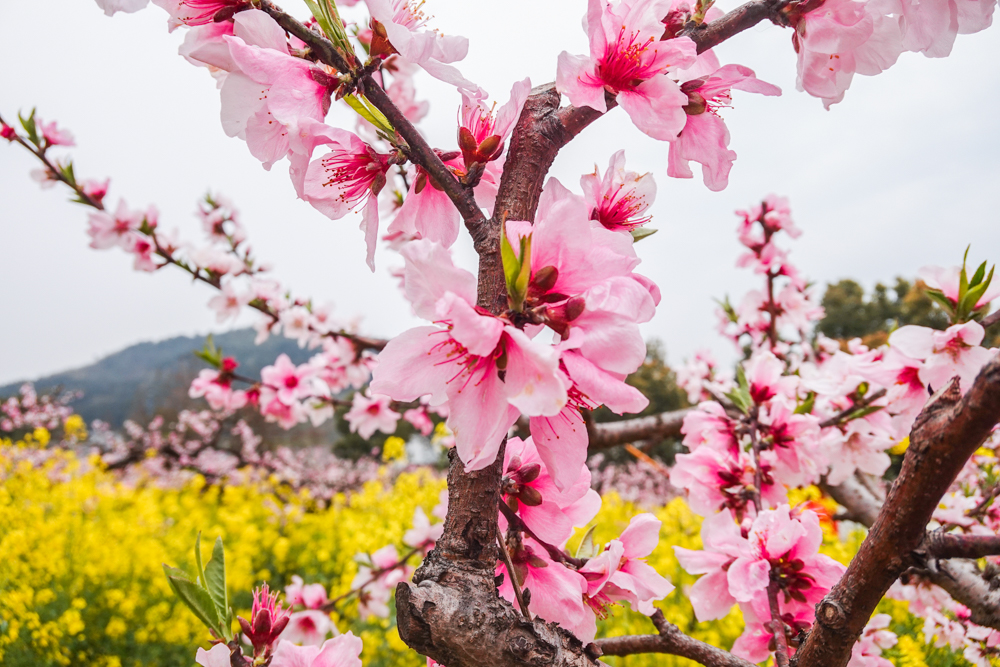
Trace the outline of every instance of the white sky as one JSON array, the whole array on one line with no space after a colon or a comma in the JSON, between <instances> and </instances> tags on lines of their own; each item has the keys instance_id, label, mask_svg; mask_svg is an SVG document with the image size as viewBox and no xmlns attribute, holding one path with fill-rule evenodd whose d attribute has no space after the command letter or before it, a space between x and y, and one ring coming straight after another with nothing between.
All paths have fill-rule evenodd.
<instances>
[{"instance_id":1,"label":"white sky","mask_svg":"<svg viewBox=\"0 0 1000 667\"><path fill-rule=\"evenodd\" d=\"M875 78L857 77L845 101L828 113L817 100L794 90L795 62L789 31L763 24L717 48L722 61L744 64L785 91L780 99L737 92L734 107L725 113L738 159L727 191L711 194L698 179L683 181L666 177L667 145L640 135L620 109L597 122L560 154L551 173L575 190L580 176L625 147L630 169L654 172L659 188L653 225L662 231L639 245L643 271L661 286L664 301L644 334L664 339L673 362L704 346L730 358L729 346L716 335L713 297L740 296L758 282L748 271L736 269L735 211L772 192L789 196L803 237L791 243L793 260L817 283L852 276L867 285L932 264L956 264L970 241L973 259L1000 260L997 115L1000 104L1000 37L993 31L959 37L951 58L935 60L904 53L896 67ZM157 8L107 19L91 0L49 0L43 3L3 0L4 19L0 26L0 111L7 117L37 105L41 118L57 120L76 135L78 147L72 150L79 177L112 177L111 206L122 196L134 207L157 204L163 228L179 227L188 238L201 238L192 210L208 188L235 200L259 257L273 262L276 276L299 295L333 301L344 320L362 315L364 332L390 336L416 323L386 269L400 261L380 247L375 276L365 268L363 239L354 217L331 222L295 197L283 163L266 173L239 140L226 138L218 121L219 97L210 76L175 55L183 31L167 34L164 13ZM168 269L152 276L132 271L130 258L118 250L98 252L87 247L85 208L69 203L63 190L42 191L27 175L35 165L24 150L0 147L0 383L81 366L135 342L221 330L205 304L213 293ZM470 37L471 49L461 71L505 102L511 83L529 74L535 85L553 80L558 52L586 53L586 39L580 27L585 0L427 0L438 30ZM418 97L431 100L431 113L422 125L434 146L453 148L458 96L445 86L421 74ZM286 9L306 17L299 0L285 0ZM472 255L466 244L458 253L470 270ZM724 10L737 3L719 0Z\"/></svg>"}]
</instances>

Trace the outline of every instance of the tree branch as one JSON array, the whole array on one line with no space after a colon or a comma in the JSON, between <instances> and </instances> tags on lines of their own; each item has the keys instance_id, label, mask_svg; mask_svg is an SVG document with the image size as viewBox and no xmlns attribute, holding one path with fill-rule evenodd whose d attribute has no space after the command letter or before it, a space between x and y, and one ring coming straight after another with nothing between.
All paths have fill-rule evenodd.
<instances>
[{"instance_id":1,"label":"tree branch","mask_svg":"<svg viewBox=\"0 0 1000 667\"><path fill-rule=\"evenodd\" d=\"M589 446L590 450L603 449L638 441L680 436L684 418L689 413L691 409L683 409L632 419L612 422L592 423L589 435L590 439Z\"/></svg>"},{"instance_id":2,"label":"tree branch","mask_svg":"<svg viewBox=\"0 0 1000 667\"><path fill-rule=\"evenodd\" d=\"M919 550L926 553L928 558L937 559L977 559L987 556L1000 555L1000 535L967 535L933 531L927 533Z\"/></svg>"},{"instance_id":3,"label":"tree branch","mask_svg":"<svg viewBox=\"0 0 1000 667\"><path fill-rule=\"evenodd\" d=\"M998 310L983 318L981 324L984 328L988 328L1000 322L1000 310Z\"/></svg>"},{"instance_id":4,"label":"tree branch","mask_svg":"<svg viewBox=\"0 0 1000 667\"><path fill-rule=\"evenodd\" d=\"M866 539L842 578L817 607L817 618L807 639L797 656L798 667L844 667L850 659L852 647L885 592L901 573L916 562L915 553L924 539L925 527L938 503L968 459L990 434L993 427L1000 419L1000 358L998 354L984 368L963 398L957 377L933 397L915 421L901 471Z\"/></svg>"},{"instance_id":5,"label":"tree branch","mask_svg":"<svg viewBox=\"0 0 1000 667\"><path fill-rule=\"evenodd\" d=\"M849 418L852 414L869 406L875 401L885 396L888 391L884 388L875 392L870 396L865 397L857 401L850 407L820 423L820 427L824 428L836 426Z\"/></svg>"},{"instance_id":6,"label":"tree branch","mask_svg":"<svg viewBox=\"0 0 1000 667\"><path fill-rule=\"evenodd\" d=\"M874 525L883 504L872 494L870 490L855 477L850 477L839 485L833 486L824 481L820 483L821 489L828 494L837 502L847 509L851 519L868 527Z\"/></svg>"},{"instance_id":7,"label":"tree branch","mask_svg":"<svg viewBox=\"0 0 1000 667\"><path fill-rule=\"evenodd\" d=\"M637 635L616 637L601 639L596 642L603 655L616 656L624 656L642 653L661 653L681 656L709 667L753 667L752 663L737 657L730 653L684 634L677 626L666 621L661 610L657 609L651 618L660 633L656 635Z\"/></svg>"},{"instance_id":8,"label":"tree branch","mask_svg":"<svg viewBox=\"0 0 1000 667\"><path fill-rule=\"evenodd\" d=\"M462 184L442 161L419 132L398 108L371 75L367 73L360 82L366 98L383 113L406 144L405 151L412 161L426 170L443 189L469 225L481 226L486 219L475 200L472 189ZM261 0L261 9L270 15L281 27L307 44L317 59L343 73L355 74L354 68L329 40L306 26L268 0Z\"/></svg>"},{"instance_id":9,"label":"tree branch","mask_svg":"<svg viewBox=\"0 0 1000 667\"><path fill-rule=\"evenodd\" d=\"M979 625L1000 630L1000 587L995 588L985 578L975 562L967 560L944 560L929 562L920 574L927 577L931 582L948 592L954 600L966 606L970 611L970 620Z\"/></svg>"}]
</instances>

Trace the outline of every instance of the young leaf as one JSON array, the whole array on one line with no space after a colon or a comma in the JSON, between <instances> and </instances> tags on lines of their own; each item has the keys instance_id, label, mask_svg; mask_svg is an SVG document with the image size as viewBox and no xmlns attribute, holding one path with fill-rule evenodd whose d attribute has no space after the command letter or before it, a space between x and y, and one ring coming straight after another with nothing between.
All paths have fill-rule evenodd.
<instances>
[{"instance_id":1,"label":"young leaf","mask_svg":"<svg viewBox=\"0 0 1000 667\"><path fill-rule=\"evenodd\" d=\"M969 282L970 287L978 285L982 280L985 275L986 265L987 267L987 263L985 260L977 269L975 273Z\"/></svg>"},{"instance_id":2,"label":"young leaf","mask_svg":"<svg viewBox=\"0 0 1000 667\"><path fill-rule=\"evenodd\" d=\"M575 556L577 558L592 558L596 556L598 552L593 540L593 534L596 526L591 526L583 537L581 542L576 551Z\"/></svg>"},{"instance_id":3,"label":"young leaf","mask_svg":"<svg viewBox=\"0 0 1000 667\"><path fill-rule=\"evenodd\" d=\"M219 616L223 623L223 631L230 630L228 621L230 617L230 611L227 591L223 543L220 536L214 544L212 556L204 570L205 586L215 605ZM225 636L227 640L231 638L228 632Z\"/></svg>"},{"instance_id":4,"label":"young leaf","mask_svg":"<svg viewBox=\"0 0 1000 667\"><path fill-rule=\"evenodd\" d=\"M219 636L223 636L222 623L214 603L207 590L192 581L184 571L164 565L164 570L171 587L179 599L211 630Z\"/></svg>"},{"instance_id":5,"label":"young leaf","mask_svg":"<svg viewBox=\"0 0 1000 667\"><path fill-rule=\"evenodd\" d=\"M505 232L501 232L501 257L504 269L506 287L511 304L511 307L515 310L520 310L522 303L516 300L516 285L518 277L522 270L521 263L514 251Z\"/></svg>"},{"instance_id":6,"label":"young leaf","mask_svg":"<svg viewBox=\"0 0 1000 667\"><path fill-rule=\"evenodd\" d=\"M343 98L353 110L379 130L391 137L395 135L395 130L388 120L382 113L363 98L359 98L353 94L349 94Z\"/></svg>"},{"instance_id":7,"label":"young leaf","mask_svg":"<svg viewBox=\"0 0 1000 667\"><path fill-rule=\"evenodd\" d=\"M796 414L810 414L812 411L815 404L816 396L815 392L810 391L806 399L797 406L794 412Z\"/></svg>"},{"instance_id":8,"label":"young leaf","mask_svg":"<svg viewBox=\"0 0 1000 667\"><path fill-rule=\"evenodd\" d=\"M629 230L634 242L637 242L658 232L658 229L646 227L637 227Z\"/></svg>"},{"instance_id":9,"label":"young leaf","mask_svg":"<svg viewBox=\"0 0 1000 667\"><path fill-rule=\"evenodd\" d=\"M518 299L523 302L528 290L531 274L531 245L532 237L530 234L521 238L520 247L519 270L514 283L515 291Z\"/></svg>"}]
</instances>

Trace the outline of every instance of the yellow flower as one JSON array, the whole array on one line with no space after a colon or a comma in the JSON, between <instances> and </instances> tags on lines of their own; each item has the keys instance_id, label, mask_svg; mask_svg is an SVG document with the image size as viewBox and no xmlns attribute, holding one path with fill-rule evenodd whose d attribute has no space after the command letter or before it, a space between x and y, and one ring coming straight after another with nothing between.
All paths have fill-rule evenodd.
<instances>
[{"instance_id":1,"label":"yellow flower","mask_svg":"<svg viewBox=\"0 0 1000 667\"><path fill-rule=\"evenodd\" d=\"M406 456L405 441L401 438L394 436L390 436L385 440L381 457L383 462L390 462L400 460L405 460Z\"/></svg>"}]
</instances>

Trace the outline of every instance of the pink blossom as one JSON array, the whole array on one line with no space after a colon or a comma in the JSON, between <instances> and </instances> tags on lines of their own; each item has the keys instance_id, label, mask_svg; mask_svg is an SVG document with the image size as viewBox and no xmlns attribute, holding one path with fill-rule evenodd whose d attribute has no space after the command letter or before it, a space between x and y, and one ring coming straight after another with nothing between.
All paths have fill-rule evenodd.
<instances>
[{"instance_id":1,"label":"pink blossom","mask_svg":"<svg viewBox=\"0 0 1000 667\"><path fill-rule=\"evenodd\" d=\"M586 465L578 464L578 471L570 476L575 482L563 490L556 484L552 470L543 460L531 437L524 440L517 438L508 439L504 462L504 499L539 539L551 544L562 544L571 536L574 528L586 525L593 519L600 507L601 499L590 487L591 475ZM500 520L501 530L507 527L506 519L501 515Z\"/></svg>"},{"instance_id":2,"label":"pink blossom","mask_svg":"<svg viewBox=\"0 0 1000 667\"><path fill-rule=\"evenodd\" d=\"M508 102L496 110L495 105L489 107L484 103L487 93L481 89L461 91L463 101L459 111L459 124L458 141L463 154L466 170L470 169L474 163L485 163L499 158L503 152L504 145L520 115L531 88L530 79L526 78L513 84Z\"/></svg>"},{"instance_id":3,"label":"pink blossom","mask_svg":"<svg viewBox=\"0 0 1000 667\"><path fill-rule=\"evenodd\" d=\"M613 154L609 162L608 168L603 177L596 165L593 173L582 176L580 182L586 202L590 209L590 219L598 221L607 229L629 231L650 221L652 217L644 214L653 203L656 193L656 186L652 175L626 171L624 149Z\"/></svg>"},{"instance_id":4,"label":"pink blossom","mask_svg":"<svg viewBox=\"0 0 1000 667\"><path fill-rule=\"evenodd\" d=\"M299 399L306 398L313 394L307 380L315 374L315 369L307 364L296 367L291 361L287 354L280 354L274 365L265 367L261 370L261 377L264 384L274 390L277 399L286 405L290 405Z\"/></svg>"},{"instance_id":5,"label":"pink blossom","mask_svg":"<svg viewBox=\"0 0 1000 667\"><path fill-rule=\"evenodd\" d=\"M405 532L403 538L403 543L413 548L428 549L433 548L436 542L443 535L444 523L431 524L423 508L419 507L414 511L413 523L413 527Z\"/></svg>"},{"instance_id":6,"label":"pink blossom","mask_svg":"<svg viewBox=\"0 0 1000 667\"><path fill-rule=\"evenodd\" d=\"M193 380L189 389L189 397L194 398L205 397L211 409L230 413L243 407L247 404L247 396L245 391L234 391L231 385L232 378L231 373L232 369L228 372L211 369L205 369L199 372L198 377Z\"/></svg>"},{"instance_id":7,"label":"pink blossom","mask_svg":"<svg viewBox=\"0 0 1000 667\"><path fill-rule=\"evenodd\" d=\"M616 3L590 0L584 26L590 41L590 56L575 56L563 51L559 56L556 81L559 92L566 95L574 106L588 106L600 112L606 112L605 92L612 94L639 129L653 138L673 141L684 126L686 117L683 108L688 102L687 97L666 73L672 68L685 68L694 63L696 52L694 42L686 37L660 41L664 28L662 21L671 5L663 0L622 0Z\"/></svg>"},{"instance_id":8,"label":"pink blossom","mask_svg":"<svg viewBox=\"0 0 1000 667\"><path fill-rule=\"evenodd\" d=\"M796 31L793 40L798 56L798 88L822 99L825 107L841 101L855 73L874 75L893 65L903 48L899 22L887 15L893 11L891 0L873 0L867 4L853 0L828 0L817 8L794 20Z\"/></svg>"},{"instance_id":9,"label":"pink blossom","mask_svg":"<svg viewBox=\"0 0 1000 667\"><path fill-rule=\"evenodd\" d=\"M154 4L158 5L170 14L168 24L170 32L182 25L191 27L207 25L229 19L239 10L250 7L250 2L246 0L153 0Z\"/></svg>"},{"instance_id":10,"label":"pink blossom","mask_svg":"<svg viewBox=\"0 0 1000 667\"><path fill-rule=\"evenodd\" d=\"M211 649L207 651L200 647L197 649L195 662L203 667L231 667L231 652L227 645L223 643L214 644Z\"/></svg>"},{"instance_id":11,"label":"pink blossom","mask_svg":"<svg viewBox=\"0 0 1000 667\"><path fill-rule=\"evenodd\" d=\"M352 407L345 415L345 419L349 422L351 432L357 432L362 438L369 439L377 430L390 435L394 433L401 415L390 408L391 398L381 394L368 396L356 391L353 398Z\"/></svg>"},{"instance_id":12,"label":"pink blossom","mask_svg":"<svg viewBox=\"0 0 1000 667\"><path fill-rule=\"evenodd\" d=\"M368 265L374 272L374 255L378 232L378 194L386 184L386 173L390 167L388 155L380 154L353 133L316 123L304 123L293 147L291 175L300 197L331 219L343 218L349 211L361 209L362 215L361 229L365 232ZM313 149L318 145L328 145L331 149L322 157L309 162Z\"/></svg>"},{"instance_id":13,"label":"pink blossom","mask_svg":"<svg viewBox=\"0 0 1000 667\"><path fill-rule=\"evenodd\" d=\"M141 10L147 6L149 0L96 0L97 5L104 10L107 16L111 16L118 12L132 13Z\"/></svg>"},{"instance_id":14,"label":"pink blossom","mask_svg":"<svg viewBox=\"0 0 1000 667\"><path fill-rule=\"evenodd\" d=\"M129 209L124 200L120 200L117 209L113 215L104 210L97 211L89 214L88 220L89 226L87 232L91 239L90 247L97 249L105 249L117 246L127 250L131 249L134 237L147 215L141 211Z\"/></svg>"},{"instance_id":15,"label":"pink blossom","mask_svg":"<svg viewBox=\"0 0 1000 667\"><path fill-rule=\"evenodd\" d=\"M292 613L288 624L281 636L280 640L302 645L320 646L324 641L326 637L335 627L327 613L316 609L308 609Z\"/></svg>"},{"instance_id":16,"label":"pink blossom","mask_svg":"<svg viewBox=\"0 0 1000 667\"><path fill-rule=\"evenodd\" d=\"M629 525L618 539L612 540L601 554L591 560L578 571L588 580L587 601L600 614L602 608L617 601L627 601L633 609L648 616L654 612L652 600L661 600L675 588L669 580L663 577L643 560L652 553L659 541L661 521L650 514L640 514L631 519Z\"/></svg>"},{"instance_id":17,"label":"pink blossom","mask_svg":"<svg viewBox=\"0 0 1000 667\"><path fill-rule=\"evenodd\" d=\"M926 385L936 390L944 386L955 376L959 376L963 392L969 388L980 370L993 356L992 352L980 346L986 332L978 322L971 321L963 324L956 324L943 331L912 325L903 326L890 335L889 344L906 356L925 362L919 373L919 378Z\"/></svg>"},{"instance_id":18,"label":"pink blossom","mask_svg":"<svg viewBox=\"0 0 1000 667\"><path fill-rule=\"evenodd\" d=\"M50 146L56 146L60 145L69 147L75 146L75 142L72 133L67 130L60 129L55 121L45 122L37 118L36 123L37 129L41 132L46 144Z\"/></svg>"},{"instance_id":19,"label":"pink blossom","mask_svg":"<svg viewBox=\"0 0 1000 667\"><path fill-rule=\"evenodd\" d=\"M360 657L363 647L362 640L348 632L344 634L325 641L321 646L298 646L288 641L283 640L279 642L273 656L270 667L361 667L362 663Z\"/></svg>"},{"instance_id":20,"label":"pink blossom","mask_svg":"<svg viewBox=\"0 0 1000 667\"><path fill-rule=\"evenodd\" d=\"M260 388L259 399L260 411L267 421L277 423L281 428L289 429L300 423L306 422L307 414L302 404L298 401L286 402L279 399L277 391L267 386Z\"/></svg>"},{"instance_id":21,"label":"pink blossom","mask_svg":"<svg viewBox=\"0 0 1000 667\"><path fill-rule=\"evenodd\" d=\"M932 2L915 2L911 0L902 0L900 10L900 25L903 31L902 46L907 51L923 52L927 57L944 57L950 54L957 34L971 34L982 30L990 26L996 3L976 0L939 0Z\"/></svg>"},{"instance_id":22,"label":"pink blossom","mask_svg":"<svg viewBox=\"0 0 1000 667\"><path fill-rule=\"evenodd\" d=\"M365 0L376 30L385 32L385 49L373 48L373 54L385 56L394 52L422 68L433 77L462 89L475 90L477 86L463 77L457 68L450 64L464 59L468 51L468 38L448 36L426 28L428 18L422 11L423 2L415 0Z\"/></svg>"},{"instance_id":23,"label":"pink blossom","mask_svg":"<svg viewBox=\"0 0 1000 667\"><path fill-rule=\"evenodd\" d=\"M379 364L374 372L371 390L401 401L412 401L429 394L431 407L449 401L448 427L454 432L459 455L470 471L489 465L495 458L502 439L521 411L530 416L552 416L559 413L568 400L569 381L559 367L559 352L534 341L517 328L476 308L476 280L471 274L455 267L446 249L422 239L408 244L402 251L406 264L403 287L417 315L436 322L441 326L414 328L391 340L379 356ZM501 359L505 365L505 380L498 376Z\"/></svg>"},{"instance_id":24,"label":"pink blossom","mask_svg":"<svg viewBox=\"0 0 1000 667\"><path fill-rule=\"evenodd\" d=\"M688 454L679 454L670 473L670 481L673 486L688 490L687 499L693 511L703 516L709 516L725 508L732 510L740 519L753 513L751 500L755 486L755 467L752 458L744 452L721 452L710 447L699 447ZM765 504L773 506L785 500L784 486L776 483L772 473L775 463L775 454L770 451L761 452L761 496Z\"/></svg>"},{"instance_id":25,"label":"pink blossom","mask_svg":"<svg viewBox=\"0 0 1000 667\"><path fill-rule=\"evenodd\" d=\"M424 408L415 408L407 410L403 414L403 418L425 437L430 435L434 429L434 424Z\"/></svg>"},{"instance_id":26,"label":"pink blossom","mask_svg":"<svg viewBox=\"0 0 1000 667\"><path fill-rule=\"evenodd\" d=\"M286 602L291 606L300 605L308 609L320 609L327 601L327 595L325 587L318 583L306 585L299 575L292 575L292 583L285 587Z\"/></svg>"},{"instance_id":27,"label":"pink blossom","mask_svg":"<svg viewBox=\"0 0 1000 667\"><path fill-rule=\"evenodd\" d=\"M0 138L4 138L10 142L13 142L18 135L16 131L10 126L5 123L0 122Z\"/></svg>"},{"instance_id":28,"label":"pink blossom","mask_svg":"<svg viewBox=\"0 0 1000 667\"><path fill-rule=\"evenodd\" d=\"M682 76L681 89L689 98L684 110L687 115L685 124L677 139L670 144L667 175L680 178L694 177L689 165L690 160L701 163L704 182L710 191L722 191L728 183L728 176L737 154L729 149L729 132L717 110L731 105L731 90L735 89L772 96L781 95L781 90L777 86L758 80L750 69L740 65L727 65L720 68L714 54L710 57L716 70L708 75L690 78Z\"/></svg>"},{"instance_id":29,"label":"pink blossom","mask_svg":"<svg viewBox=\"0 0 1000 667\"><path fill-rule=\"evenodd\" d=\"M217 322L221 323L227 320L238 316L242 307L248 304L251 299L251 294L247 293L237 293L231 282L227 282L223 286L219 294L208 301L208 307L216 311Z\"/></svg>"},{"instance_id":30,"label":"pink blossom","mask_svg":"<svg viewBox=\"0 0 1000 667\"><path fill-rule=\"evenodd\" d=\"M827 482L832 485L841 484L857 470L880 477L892 462L885 450L890 448L896 443L884 431L875 427L868 420L856 419L848 422L846 426L828 429L828 433L822 436L820 444L830 465L830 469L827 475Z\"/></svg>"},{"instance_id":31,"label":"pink blossom","mask_svg":"<svg viewBox=\"0 0 1000 667\"><path fill-rule=\"evenodd\" d=\"M756 663L765 662L775 647L776 642L770 613L764 602L750 605L741 605L746 626L740 637L734 642L732 653L737 656ZM815 614L811 608L796 605L789 611L784 610L783 606L779 600L780 617L791 655L795 653L795 645L792 641L812 626Z\"/></svg>"},{"instance_id":32,"label":"pink blossom","mask_svg":"<svg viewBox=\"0 0 1000 667\"><path fill-rule=\"evenodd\" d=\"M151 238L143 235L136 234L130 237L130 243L127 250L134 255L133 269L143 271L152 272L159 268L159 265L153 260L153 256L156 252L156 248Z\"/></svg>"},{"instance_id":33,"label":"pink blossom","mask_svg":"<svg viewBox=\"0 0 1000 667\"><path fill-rule=\"evenodd\" d=\"M509 573L502 561L497 564L496 573L503 576L503 580L498 586L499 595L514 604L515 598L511 577L515 575L522 590L527 589L531 591L529 611L547 621L556 623L586 642L592 641L596 631L596 620L593 612L584 602L584 596L587 590L587 582L583 575L550 558L545 549L530 538L525 537L521 548L510 553L515 572Z\"/></svg>"}]
</instances>

